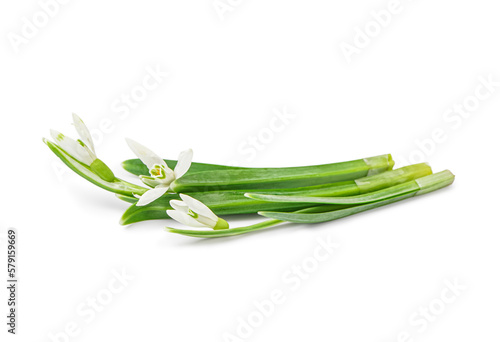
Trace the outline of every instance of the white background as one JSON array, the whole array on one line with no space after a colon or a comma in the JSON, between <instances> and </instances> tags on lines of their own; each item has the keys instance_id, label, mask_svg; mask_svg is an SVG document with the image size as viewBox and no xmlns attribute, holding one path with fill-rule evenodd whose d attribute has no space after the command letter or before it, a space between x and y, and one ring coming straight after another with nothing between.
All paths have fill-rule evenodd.
<instances>
[{"instance_id":1,"label":"white background","mask_svg":"<svg viewBox=\"0 0 500 342\"><path fill-rule=\"evenodd\" d=\"M6 279L5 232L9 226L18 229L19 304L18 336L6 334L7 293L1 285L2 341L51 341L49 334L59 334L57 341L223 341L225 332L238 336L239 320L255 314L255 301L267 300L276 289L286 297L244 341L399 341L408 341L403 332L415 341L442 341L499 340L500 296L498 210L498 136L500 89L498 84L480 100L474 97L482 78L500 82L499 9L494 1L401 1L385 28L373 23L373 14L391 7L388 1L233 1L221 18L211 1L71 1L58 7L45 25L41 14L34 34L17 45L12 42L42 9L37 0L4 1L0 7L2 36L0 74L0 138L2 155L1 278ZM436 172L448 168L457 175L455 184L445 190L335 222L313 225L292 225L239 237L204 241L165 232L168 221L145 222L122 228L117 221L128 205L64 169L41 140L53 128L75 137L70 113L77 112L94 132L99 156L123 178L133 179L120 169L120 161L133 157L123 139L130 136L169 159L190 146L195 152L195 161L253 166L293 166L348 160L391 152L401 166L412 161L429 161ZM340 246L295 289L281 277L313 256L319 240L333 240ZM110 281L123 269L132 278L91 318L76 312L90 297L105 296ZM151 68L171 73L144 94L137 90ZM347 59L340 46L352 44L369 25L370 41ZM115 109L122 96L136 92L143 97L128 114ZM459 282L461 289L447 304L441 300L448 282ZM272 120L283 109L294 117L273 131ZM464 119L452 111L466 102L471 109ZM416 323L420 308L430 307L432 316ZM69 340L60 334L70 325L78 327ZM234 227L256 218L231 220ZM258 141L259 149L250 146L251 138Z\"/></svg>"}]
</instances>

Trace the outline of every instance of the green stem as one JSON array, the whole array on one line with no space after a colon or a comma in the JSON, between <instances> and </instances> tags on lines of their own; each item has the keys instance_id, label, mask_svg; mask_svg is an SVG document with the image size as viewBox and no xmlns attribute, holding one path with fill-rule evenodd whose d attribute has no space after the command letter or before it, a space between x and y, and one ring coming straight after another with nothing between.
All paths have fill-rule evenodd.
<instances>
[{"instance_id":1,"label":"green stem","mask_svg":"<svg viewBox=\"0 0 500 342\"><path fill-rule=\"evenodd\" d=\"M259 190L259 193L249 192L245 193L246 197L264 201L317 203L322 201L313 199L310 201L301 199L304 197L310 198L311 197L339 197L346 198L346 196L354 196L372 192L400 184L432 174L432 168L426 163L420 163L385 172L377 175L360 178L356 180L296 189L289 189L275 190L271 189L263 190Z\"/></svg>"},{"instance_id":2,"label":"green stem","mask_svg":"<svg viewBox=\"0 0 500 342\"><path fill-rule=\"evenodd\" d=\"M450 171L446 170L435 174L418 179L414 182L418 185L413 191L404 193L395 192L393 196L372 203L364 204L333 211L316 214L312 214L296 212L272 212L264 211L258 213L261 215L269 218L282 220L297 223L315 223L329 221L348 216L361 212L379 207L409 198L431 192L443 188L452 184L455 177Z\"/></svg>"},{"instance_id":3,"label":"green stem","mask_svg":"<svg viewBox=\"0 0 500 342\"><path fill-rule=\"evenodd\" d=\"M317 197L305 196L283 195L274 195L264 194L246 193L245 196L256 200L271 202L286 203L304 203L327 204L349 204L353 205L369 203L386 199L396 196L418 191L420 189L417 183L413 180L408 182L384 189L365 194L359 195L340 197Z\"/></svg>"},{"instance_id":4,"label":"green stem","mask_svg":"<svg viewBox=\"0 0 500 342\"><path fill-rule=\"evenodd\" d=\"M449 179L451 172L447 171L442 172L413 180L380 190L360 195L340 197L314 197L306 196L284 195L257 194L251 193L246 193L245 196L254 199L264 201L284 203L305 203L328 204L352 204L350 205L362 204L379 201L397 196L420 191L433 191L447 185L445 180Z\"/></svg>"},{"instance_id":5,"label":"green stem","mask_svg":"<svg viewBox=\"0 0 500 342\"><path fill-rule=\"evenodd\" d=\"M189 230L179 229L168 227L165 228L170 232L188 236L202 238L225 237L244 234L250 232L263 229L277 225L284 222L280 220L267 220L262 222L244 227L220 230L205 230L207 231L199 230Z\"/></svg>"},{"instance_id":6,"label":"green stem","mask_svg":"<svg viewBox=\"0 0 500 342\"><path fill-rule=\"evenodd\" d=\"M392 169L394 163L390 155L378 156L346 162L312 166L281 168L235 169L199 172L185 175L171 184L172 191L184 193L229 190L294 188L347 181L378 174Z\"/></svg>"},{"instance_id":7,"label":"green stem","mask_svg":"<svg viewBox=\"0 0 500 342\"><path fill-rule=\"evenodd\" d=\"M166 227L167 231L179 234L193 237L206 238L226 237L229 236L239 235L264 229L278 225L282 223L286 223L286 221L279 220L275 219L271 219L257 223L252 225L241 227L222 230L191 230L181 229ZM304 212L311 213L328 211L334 209L335 206L315 206L313 207L307 208L296 211L299 212Z\"/></svg>"},{"instance_id":8,"label":"green stem","mask_svg":"<svg viewBox=\"0 0 500 342\"><path fill-rule=\"evenodd\" d=\"M336 209L335 205L325 205L312 207L290 213L280 212L258 212L263 216L271 218L271 220L267 220L250 226L228 229L221 231L210 230L205 231L193 230L187 230L171 228L166 228L171 232L192 237L205 238L212 238L239 235L256 231L274 226L284 222L305 223L316 223L330 221L338 219L394 203L410 198L443 188L453 183L454 179L454 175L447 170L442 172L421 178L416 182L420 185L418 190L410 193L403 194L387 199L372 203L341 209Z\"/></svg>"}]
</instances>

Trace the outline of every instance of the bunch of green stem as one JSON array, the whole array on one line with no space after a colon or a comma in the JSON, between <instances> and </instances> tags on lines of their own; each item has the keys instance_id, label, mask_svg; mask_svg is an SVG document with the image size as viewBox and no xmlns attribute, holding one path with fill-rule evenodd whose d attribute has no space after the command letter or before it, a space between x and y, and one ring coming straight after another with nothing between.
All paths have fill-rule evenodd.
<instances>
[{"instance_id":1,"label":"bunch of green stem","mask_svg":"<svg viewBox=\"0 0 500 342\"><path fill-rule=\"evenodd\" d=\"M117 197L132 204L124 213L120 222L125 225L146 220L169 219L166 211L171 209L170 200L179 198L178 193L186 193L205 204L217 215L232 215L257 213L271 219L250 226L220 230L189 230L169 228L170 232L197 237L218 237L238 235L271 227L284 222L311 223L330 221L382 206L439 189L452 183L454 177L448 170L433 175L431 168L426 164L418 164L392 170L394 163L390 154L345 162L310 166L278 168L249 168L201 163L192 163L188 172L171 184L172 193L168 193L156 200L144 206L136 206L137 196L144 194L149 188L130 183L116 177L111 173L112 177L103 177L92 168L80 162L54 143L44 140L50 149L72 170L88 181L106 190L115 193ZM150 174L148 168L137 158L123 162L124 169L137 176ZM175 168L176 160L165 160L169 168Z\"/></svg>"},{"instance_id":2,"label":"bunch of green stem","mask_svg":"<svg viewBox=\"0 0 500 342\"><path fill-rule=\"evenodd\" d=\"M370 192L406 182L432 173L431 167L424 163L410 166L354 180L294 188L270 189L262 189L257 191L273 195L308 196L351 196ZM273 202L250 198L244 195L250 189L242 189L238 190L231 190L196 192L188 194L199 200L209 207L217 215L251 214L261 211L289 211L307 208L313 206L309 203ZM171 209L169 201L178 198L178 194L167 194L147 206L138 206L134 204L123 214L121 224L129 224L141 221L155 219L169 219L165 211ZM341 204L339 208L346 206Z\"/></svg>"}]
</instances>

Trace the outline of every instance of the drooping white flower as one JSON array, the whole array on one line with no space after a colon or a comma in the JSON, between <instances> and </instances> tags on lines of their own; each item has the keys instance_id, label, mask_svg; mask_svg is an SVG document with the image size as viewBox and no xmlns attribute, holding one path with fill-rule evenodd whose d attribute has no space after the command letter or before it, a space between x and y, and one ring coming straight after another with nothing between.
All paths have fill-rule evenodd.
<instances>
[{"instance_id":1,"label":"drooping white flower","mask_svg":"<svg viewBox=\"0 0 500 342\"><path fill-rule=\"evenodd\" d=\"M67 137L61 133L54 130L50 131L52 137L60 148L62 149L72 157L84 164L90 167L91 170L102 179L109 182L113 182L115 178L114 174L104 162L97 158L93 141L90 132L80 117L73 113L73 123L80 138L81 139L75 140Z\"/></svg>"},{"instance_id":2,"label":"drooping white flower","mask_svg":"<svg viewBox=\"0 0 500 342\"><path fill-rule=\"evenodd\" d=\"M167 210L168 215L175 220L183 224L194 227L202 227L211 228L216 230L229 228L228 222L214 214L205 204L185 194L179 194L182 200L171 200L170 205L174 210Z\"/></svg>"},{"instance_id":3,"label":"drooping white flower","mask_svg":"<svg viewBox=\"0 0 500 342\"><path fill-rule=\"evenodd\" d=\"M89 131L79 116L73 113L73 123L80 138L77 140L67 137L61 133L54 130L50 131L52 137L62 149L79 161L89 166L97 159L93 142Z\"/></svg>"},{"instance_id":4,"label":"drooping white flower","mask_svg":"<svg viewBox=\"0 0 500 342\"><path fill-rule=\"evenodd\" d=\"M191 149L186 150L180 153L177 163L173 171L167 165L163 159L147 148L131 139L127 138L127 143L136 156L148 167L150 176L140 176L140 179L147 185L153 188L142 195L136 205L141 206L148 204L160 197L168 191L171 183L175 180L183 176L188 170L192 161L193 153Z\"/></svg>"}]
</instances>

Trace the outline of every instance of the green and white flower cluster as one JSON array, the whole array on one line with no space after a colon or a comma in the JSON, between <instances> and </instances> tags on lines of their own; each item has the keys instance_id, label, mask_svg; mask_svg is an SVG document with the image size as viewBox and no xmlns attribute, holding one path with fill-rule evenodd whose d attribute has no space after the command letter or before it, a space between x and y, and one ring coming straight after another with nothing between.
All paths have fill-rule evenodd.
<instances>
[{"instance_id":1,"label":"green and white flower cluster","mask_svg":"<svg viewBox=\"0 0 500 342\"><path fill-rule=\"evenodd\" d=\"M328 164L296 167L270 168L250 168L193 162L193 152L190 148L180 153L177 160L163 159L149 149L131 139L126 139L127 144L138 159L130 159L121 163L124 169L137 177L144 186L131 183L116 177L109 167L97 157L93 140L88 129L80 118L74 114L73 123L79 136L76 141L56 131L51 131L52 141L44 139L49 148L72 170L88 181L115 194L118 198L131 204L122 217L120 222L125 225L147 220L170 219L195 228L191 230L167 228L171 232L194 237L220 237L244 234L274 226L284 222L311 223L330 221L386 205L443 188L453 183L455 176L448 170L436 173L425 163L394 169L394 162L390 154ZM256 214L269 219L249 226L230 228L228 223L220 215Z\"/></svg>"},{"instance_id":2,"label":"green and white flower cluster","mask_svg":"<svg viewBox=\"0 0 500 342\"><path fill-rule=\"evenodd\" d=\"M187 172L190 167L192 161L193 153L191 149L181 152L178 158L177 164L173 170L168 167L166 162L149 149L131 139L126 139L129 146L136 156L146 165L149 170L149 176L145 175L140 175L139 178L143 183L153 188L139 197L138 205L140 206L148 204L159 198L168 191L172 182L181 177Z\"/></svg>"}]
</instances>

